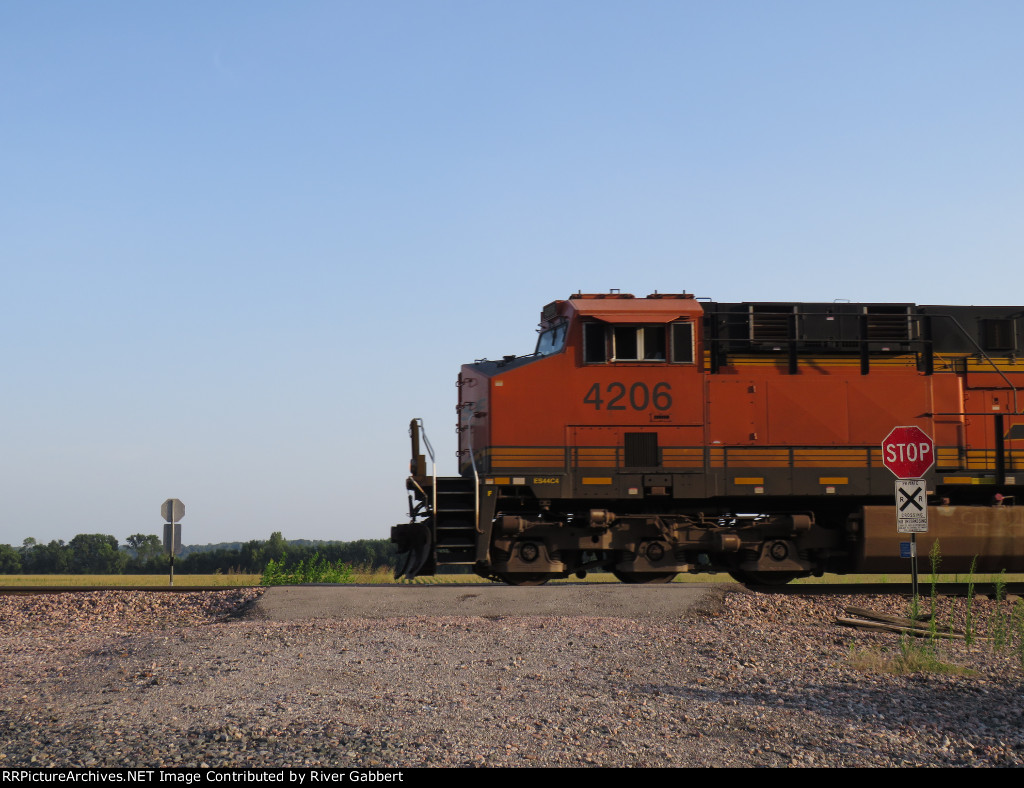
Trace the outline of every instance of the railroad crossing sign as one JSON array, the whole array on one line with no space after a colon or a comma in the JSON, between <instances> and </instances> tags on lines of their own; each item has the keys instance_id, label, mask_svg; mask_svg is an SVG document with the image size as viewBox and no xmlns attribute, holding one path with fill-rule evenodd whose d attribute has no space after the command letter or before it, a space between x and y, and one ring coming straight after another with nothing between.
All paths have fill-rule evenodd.
<instances>
[{"instance_id":1,"label":"railroad crossing sign","mask_svg":"<svg viewBox=\"0 0 1024 788\"><path fill-rule=\"evenodd\" d=\"M931 438L917 426L901 426L893 429L881 443L883 464L899 479L920 479L934 463L935 457L934 444Z\"/></svg>"},{"instance_id":2,"label":"railroad crossing sign","mask_svg":"<svg viewBox=\"0 0 1024 788\"><path fill-rule=\"evenodd\" d=\"M897 533L926 533L928 528L927 492L925 479L900 479L895 482L895 492L897 512Z\"/></svg>"},{"instance_id":3,"label":"railroad crossing sign","mask_svg":"<svg viewBox=\"0 0 1024 788\"><path fill-rule=\"evenodd\" d=\"M921 478L936 460L933 440L917 426L900 426L893 429L881 443L883 464L897 477L895 489L897 516L897 533L911 533L910 551L913 595L916 601L918 581L916 539L916 533L926 533L928 529L927 482Z\"/></svg>"},{"instance_id":4,"label":"railroad crossing sign","mask_svg":"<svg viewBox=\"0 0 1024 788\"><path fill-rule=\"evenodd\" d=\"M166 553L171 556L171 574L172 579L171 583L173 586L173 558L175 554L181 551L181 526L179 522L184 515L184 504L178 499L167 499L161 506L161 514L165 521L164 528L164 548Z\"/></svg>"}]
</instances>

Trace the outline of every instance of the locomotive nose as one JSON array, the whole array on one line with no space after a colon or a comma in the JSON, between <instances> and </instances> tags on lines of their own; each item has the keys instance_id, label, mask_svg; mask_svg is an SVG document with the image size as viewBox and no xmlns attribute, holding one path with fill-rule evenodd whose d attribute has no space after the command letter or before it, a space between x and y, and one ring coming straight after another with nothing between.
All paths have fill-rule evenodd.
<instances>
[{"instance_id":1,"label":"locomotive nose","mask_svg":"<svg viewBox=\"0 0 1024 788\"><path fill-rule=\"evenodd\" d=\"M395 580L404 576L410 580L416 577L423 568L430 556L431 544L431 535L429 526L424 523L407 523L393 526L391 530L391 542L395 544L399 554L394 573Z\"/></svg>"}]
</instances>

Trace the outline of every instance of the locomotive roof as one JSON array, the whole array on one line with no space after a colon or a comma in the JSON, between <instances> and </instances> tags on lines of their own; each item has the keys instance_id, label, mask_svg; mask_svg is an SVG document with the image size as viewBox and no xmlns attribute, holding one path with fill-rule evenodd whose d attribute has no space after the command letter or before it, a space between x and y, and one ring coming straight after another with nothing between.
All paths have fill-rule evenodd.
<instances>
[{"instance_id":1,"label":"locomotive roof","mask_svg":"<svg viewBox=\"0 0 1024 788\"><path fill-rule=\"evenodd\" d=\"M636 298L627 294L598 295L576 294L563 304L568 305L568 311L576 311L579 315L611 323L667 323L686 316L697 317L703 315L703 307L691 294L668 295L654 294L645 298Z\"/></svg>"}]
</instances>

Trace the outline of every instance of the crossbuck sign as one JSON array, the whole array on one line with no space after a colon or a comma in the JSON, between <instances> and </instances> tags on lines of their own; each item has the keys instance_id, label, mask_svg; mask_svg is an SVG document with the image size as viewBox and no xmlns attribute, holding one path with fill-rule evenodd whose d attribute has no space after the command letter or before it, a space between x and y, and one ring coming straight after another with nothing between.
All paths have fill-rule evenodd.
<instances>
[{"instance_id":1,"label":"crossbuck sign","mask_svg":"<svg viewBox=\"0 0 1024 788\"><path fill-rule=\"evenodd\" d=\"M895 493L897 512L897 533L926 533L928 529L927 494L926 483L924 479L900 479L895 482Z\"/></svg>"}]
</instances>

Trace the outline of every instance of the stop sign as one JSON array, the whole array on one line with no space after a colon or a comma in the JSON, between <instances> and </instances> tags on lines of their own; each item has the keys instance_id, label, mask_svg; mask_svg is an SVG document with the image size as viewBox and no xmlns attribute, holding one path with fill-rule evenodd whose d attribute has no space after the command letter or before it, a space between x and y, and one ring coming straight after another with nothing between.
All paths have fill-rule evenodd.
<instances>
[{"instance_id":1,"label":"stop sign","mask_svg":"<svg viewBox=\"0 0 1024 788\"><path fill-rule=\"evenodd\" d=\"M898 479L919 479L934 464L934 444L931 438L917 426L901 426L893 429L883 441L881 445L882 449L883 463Z\"/></svg>"}]
</instances>

